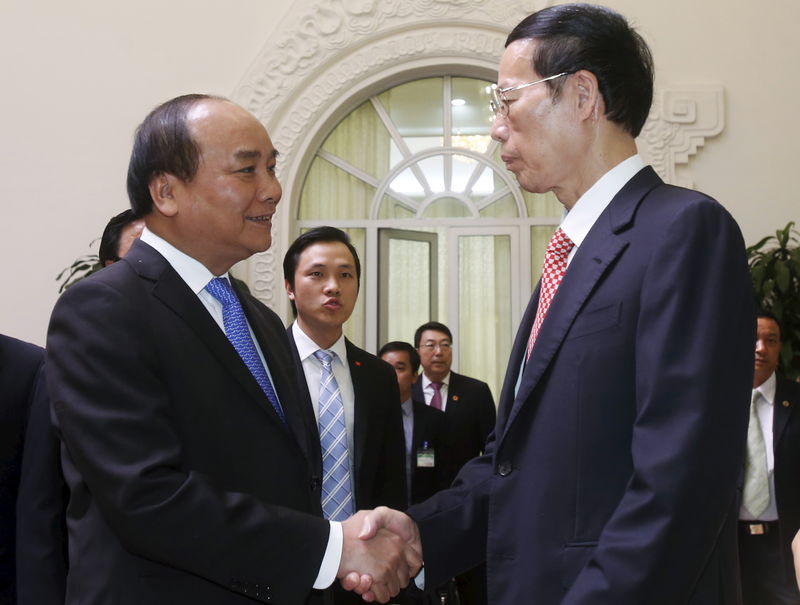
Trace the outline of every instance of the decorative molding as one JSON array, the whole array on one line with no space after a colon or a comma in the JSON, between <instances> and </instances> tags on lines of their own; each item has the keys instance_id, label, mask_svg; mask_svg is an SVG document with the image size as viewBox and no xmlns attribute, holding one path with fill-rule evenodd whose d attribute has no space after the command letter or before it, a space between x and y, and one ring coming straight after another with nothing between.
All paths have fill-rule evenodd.
<instances>
[{"instance_id":1,"label":"decorative molding","mask_svg":"<svg viewBox=\"0 0 800 605\"><path fill-rule=\"evenodd\" d=\"M297 198L311 156L334 125L350 111L374 93L412 78L456 73L491 78L500 59L508 31L528 13L552 4L552 0L529 2L521 0L308 0L295 3L244 77L232 97L264 122L282 155L278 174L284 186L284 199L273 218L273 244L269 251L256 255L245 263L246 278L255 296L284 316L289 305L283 293L281 261ZM667 182L691 186L691 175L685 170L679 172L678 165L685 166L707 139L720 133L724 125L724 96L721 84L665 87L659 94L638 142L643 156Z\"/></svg>"},{"instance_id":2,"label":"decorative molding","mask_svg":"<svg viewBox=\"0 0 800 605\"><path fill-rule=\"evenodd\" d=\"M642 155L656 170L665 181L687 187L693 187L691 176L688 172L679 173L679 165L688 165L691 156L695 155L700 147L704 145L706 140L721 133L724 127L724 87L720 84L698 84L694 85L668 87L657 96L657 101L637 142Z\"/></svg>"}]
</instances>

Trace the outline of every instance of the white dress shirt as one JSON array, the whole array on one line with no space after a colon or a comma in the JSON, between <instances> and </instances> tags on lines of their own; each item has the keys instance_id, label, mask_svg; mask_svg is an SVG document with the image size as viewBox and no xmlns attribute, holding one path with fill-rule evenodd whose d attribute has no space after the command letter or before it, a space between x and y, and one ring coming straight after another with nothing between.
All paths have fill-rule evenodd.
<instances>
[{"instance_id":1,"label":"white dress shirt","mask_svg":"<svg viewBox=\"0 0 800 605\"><path fill-rule=\"evenodd\" d=\"M637 153L621 162L607 172L590 187L565 214L559 226L574 244L567 259L568 267L580 246L599 217L612 200L635 175L645 167L645 163ZM526 362L524 355L520 366L514 394L518 392Z\"/></svg>"},{"instance_id":2,"label":"white dress shirt","mask_svg":"<svg viewBox=\"0 0 800 605\"><path fill-rule=\"evenodd\" d=\"M774 400L777 382L775 372L763 383L753 390L758 392L760 396L756 402L756 411L764 439L767 463L769 492L770 501L768 507L756 519L742 504L739 516L741 520L751 521L755 520L764 521L776 521L778 517L777 506L775 495L774 472L773 423Z\"/></svg>"},{"instance_id":3,"label":"white dress shirt","mask_svg":"<svg viewBox=\"0 0 800 605\"><path fill-rule=\"evenodd\" d=\"M145 227L140 239L161 254L195 294L224 333L224 327L221 302L204 289L213 277L229 277L227 272L219 276L213 275L203 264L176 248L171 244ZM325 553L319 572L313 587L319 589L327 588L335 580L341 557L343 542L343 535L340 523L330 522L331 528ZM274 384L271 374L258 342L248 322L247 323L249 331L257 352L270 380Z\"/></svg>"},{"instance_id":4,"label":"white dress shirt","mask_svg":"<svg viewBox=\"0 0 800 605\"><path fill-rule=\"evenodd\" d=\"M425 398L425 404L430 405L435 390L431 383L432 381L423 372L422 377L422 391ZM451 374L449 371L442 381L442 385L440 389L442 406L441 409L444 412L446 408L449 389L449 379Z\"/></svg>"}]
</instances>

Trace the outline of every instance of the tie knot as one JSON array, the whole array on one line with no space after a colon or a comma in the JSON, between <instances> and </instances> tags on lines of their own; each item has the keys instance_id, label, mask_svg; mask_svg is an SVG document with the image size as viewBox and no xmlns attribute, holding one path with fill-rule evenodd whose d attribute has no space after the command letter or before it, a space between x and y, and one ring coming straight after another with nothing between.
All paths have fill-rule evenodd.
<instances>
[{"instance_id":1,"label":"tie knot","mask_svg":"<svg viewBox=\"0 0 800 605\"><path fill-rule=\"evenodd\" d=\"M211 295L224 305L226 305L237 300L236 296L227 278L221 278L215 277L209 281L205 288Z\"/></svg>"},{"instance_id":2,"label":"tie knot","mask_svg":"<svg viewBox=\"0 0 800 605\"><path fill-rule=\"evenodd\" d=\"M575 244L572 241L563 230L559 228L554 233L548 245L547 252L559 255L568 256Z\"/></svg>"},{"instance_id":3,"label":"tie knot","mask_svg":"<svg viewBox=\"0 0 800 605\"><path fill-rule=\"evenodd\" d=\"M753 389L751 399L751 404L754 405L758 402L760 395L760 391L756 389Z\"/></svg>"},{"instance_id":4,"label":"tie knot","mask_svg":"<svg viewBox=\"0 0 800 605\"><path fill-rule=\"evenodd\" d=\"M431 386L437 391L440 391L441 387L442 389L443 383L441 382L430 382Z\"/></svg>"},{"instance_id":5,"label":"tie knot","mask_svg":"<svg viewBox=\"0 0 800 605\"><path fill-rule=\"evenodd\" d=\"M312 354L321 362L323 366L327 368L331 366L333 355L331 352L320 349Z\"/></svg>"}]
</instances>

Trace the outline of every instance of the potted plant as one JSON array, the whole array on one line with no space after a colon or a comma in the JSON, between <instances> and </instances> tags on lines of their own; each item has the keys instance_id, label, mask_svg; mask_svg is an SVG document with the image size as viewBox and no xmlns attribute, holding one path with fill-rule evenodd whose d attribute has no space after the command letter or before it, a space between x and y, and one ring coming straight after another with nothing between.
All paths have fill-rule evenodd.
<instances>
[{"instance_id":1,"label":"potted plant","mask_svg":"<svg viewBox=\"0 0 800 605\"><path fill-rule=\"evenodd\" d=\"M747 253L756 305L772 312L780 323L782 330L782 346L780 360L781 369L786 378L797 379L800 375L800 240L798 231L794 229L795 222L789 222L784 229L776 231L775 236L767 236L755 244L747 248Z\"/></svg>"}]
</instances>

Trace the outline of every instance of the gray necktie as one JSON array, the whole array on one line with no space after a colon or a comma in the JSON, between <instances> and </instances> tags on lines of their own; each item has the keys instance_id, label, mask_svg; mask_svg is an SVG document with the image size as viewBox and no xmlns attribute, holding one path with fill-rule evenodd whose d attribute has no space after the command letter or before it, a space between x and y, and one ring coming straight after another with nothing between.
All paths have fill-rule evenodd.
<instances>
[{"instance_id":1,"label":"gray necktie","mask_svg":"<svg viewBox=\"0 0 800 605\"><path fill-rule=\"evenodd\" d=\"M743 504L753 517L757 519L766 509L770 502L767 461L765 440L757 412L757 402L760 396L759 391L753 390L750 409L750 416L747 440L747 455L745 473Z\"/></svg>"}]
</instances>

